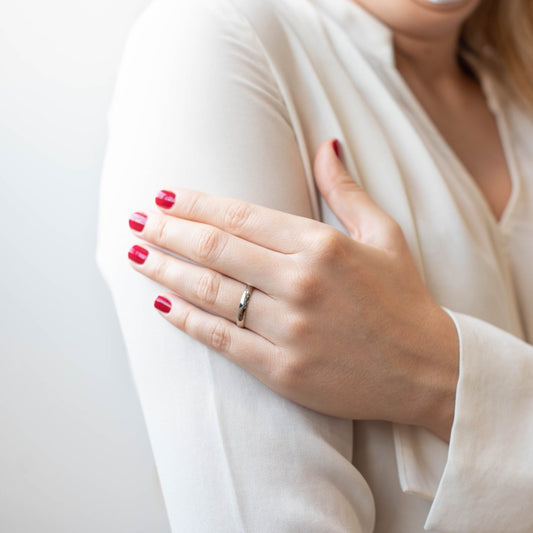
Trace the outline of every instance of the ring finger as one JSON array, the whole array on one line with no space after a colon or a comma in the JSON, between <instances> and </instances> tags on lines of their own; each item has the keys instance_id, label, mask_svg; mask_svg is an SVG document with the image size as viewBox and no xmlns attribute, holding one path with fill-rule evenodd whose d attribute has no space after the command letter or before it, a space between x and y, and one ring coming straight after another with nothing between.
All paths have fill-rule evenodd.
<instances>
[{"instance_id":1,"label":"ring finger","mask_svg":"<svg viewBox=\"0 0 533 533\"><path fill-rule=\"evenodd\" d=\"M236 321L239 303L244 290L245 284L210 269L171 256L143 242L143 246L133 244L128 253L130 263L137 271L170 289L197 306L234 322ZM252 293L246 313L245 327L273 342L279 317L278 301L272 298L256 288Z\"/></svg>"}]
</instances>

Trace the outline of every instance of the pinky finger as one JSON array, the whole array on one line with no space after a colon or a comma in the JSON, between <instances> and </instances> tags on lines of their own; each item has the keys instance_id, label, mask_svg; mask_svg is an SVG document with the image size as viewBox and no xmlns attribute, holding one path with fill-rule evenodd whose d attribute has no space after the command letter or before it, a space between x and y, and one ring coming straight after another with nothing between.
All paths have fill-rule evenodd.
<instances>
[{"instance_id":1,"label":"pinky finger","mask_svg":"<svg viewBox=\"0 0 533 533\"><path fill-rule=\"evenodd\" d=\"M155 298L154 305L170 323L191 337L228 358L266 383L265 378L271 374L272 365L276 363L277 347L264 338L245 328L241 328L224 318L209 313L174 294L166 293Z\"/></svg>"}]
</instances>

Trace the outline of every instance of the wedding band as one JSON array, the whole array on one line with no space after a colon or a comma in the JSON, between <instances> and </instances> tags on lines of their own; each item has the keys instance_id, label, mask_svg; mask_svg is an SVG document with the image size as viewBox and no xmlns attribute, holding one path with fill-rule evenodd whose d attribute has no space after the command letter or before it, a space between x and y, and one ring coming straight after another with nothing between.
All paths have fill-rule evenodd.
<instances>
[{"instance_id":1,"label":"wedding band","mask_svg":"<svg viewBox=\"0 0 533 533\"><path fill-rule=\"evenodd\" d=\"M246 285L240 300L238 310L236 324L239 328L244 328L244 324L246 315L247 308L250 297L253 290L253 287Z\"/></svg>"}]
</instances>

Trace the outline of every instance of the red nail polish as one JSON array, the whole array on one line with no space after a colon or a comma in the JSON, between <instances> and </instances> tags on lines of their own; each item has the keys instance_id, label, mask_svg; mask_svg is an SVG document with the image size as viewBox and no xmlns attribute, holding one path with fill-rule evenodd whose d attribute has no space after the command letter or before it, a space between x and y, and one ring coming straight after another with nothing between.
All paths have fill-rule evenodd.
<instances>
[{"instance_id":1,"label":"red nail polish","mask_svg":"<svg viewBox=\"0 0 533 533\"><path fill-rule=\"evenodd\" d=\"M139 245L135 245L129 250L128 255L129 259L139 264L143 264L148 256L149 251Z\"/></svg>"},{"instance_id":2,"label":"red nail polish","mask_svg":"<svg viewBox=\"0 0 533 533\"><path fill-rule=\"evenodd\" d=\"M159 206L167 209L172 207L175 202L175 195L173 192L166 190L160 190L157 195L155 199L156 204Z\"/></svg>"},{"instance_id":3,"label":"red nail polish","mask_svg":"<svg viewBox=\"0 0 533 533\"><path fill-rule=\"evenodd\" d=\"M154 307L161 311L165 313L168 313L171 309L172 306L170 300L162 296L158 296L154 302Z\"/></svg>"},{"instance_id":4,"label":"red nail polish","mask_svg":"<svg viewBox=\"0 0 533 533\"><path fill-rule=\"evenodd\" d=\"M339 143L337 139L335 139L332 144L338 158L339 157L340 159L340 150Z\"/></svg>"},{"instance_id":5,"label":"red nail polish","mask_svg":"<svg viewBox=\"0 0 533 533\"><path fill-rule=\"evenodd\" d=\"M129 226L133 229L137 231L142 231L145 225L147 218L148 217L144 214L139 212L134 212L130 217L129 222Z\"/></svg>"}]
</instances>

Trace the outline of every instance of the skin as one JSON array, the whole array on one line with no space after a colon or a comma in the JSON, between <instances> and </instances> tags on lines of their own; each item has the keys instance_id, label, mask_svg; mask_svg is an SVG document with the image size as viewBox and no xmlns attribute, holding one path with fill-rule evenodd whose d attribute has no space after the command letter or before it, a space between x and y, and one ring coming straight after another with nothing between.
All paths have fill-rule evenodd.
<instances>
[{"instance_id":1,"label":"skin","mask_svg":"<svg viewBox=\"0 0 533 533\"><path fill-rule=\"evenodd\" d=\"M496 220L500 219L511 193L511 179L495 119L488 107L480 85L473 75L462 68L456 59L456 48L462 22L479 6L481 0L461 0L444 4L435 4L425 0L350 0L355 1L389 26L393 31L396 67L443 137L462 163L483 194Z\"/></svg>"},{"instance_id":2,"label":"skin","mask_svg":"<svg viewBox=\"0 0 533 533\"><path fill-rule=\"evenodd\" d=\"M232 360L284 397L320 412L349 419L376 419L422 426L448 441L453 421L459 366L459 344L456 329L449 315L433 300L421 280L399 225L377 206L351 178L334 151L332 139L327 139L319 148L313 166L318 188L351 237L323 223L231 199L219 198L193 190L161 187L176 194L173 207L139 210L148 217L142 230L131 229L149 254L142 265L130 260L130 266L169 289L159 294L171 301L171 311L159 313L171 324ZM476 80L458 66L454 52L460 25L478 3L474 0L435 5L425 0L360 0L360 4L393 28L398 70L482 190L496 218L502 212L509 179L495 124ZM246 282L254 287L243 328L235 326L236 310ZM160 250L165 249L193 260L196 264L181 260ZM490 152L492 165L484 163Z\"/></svg>"}]
</instances>

